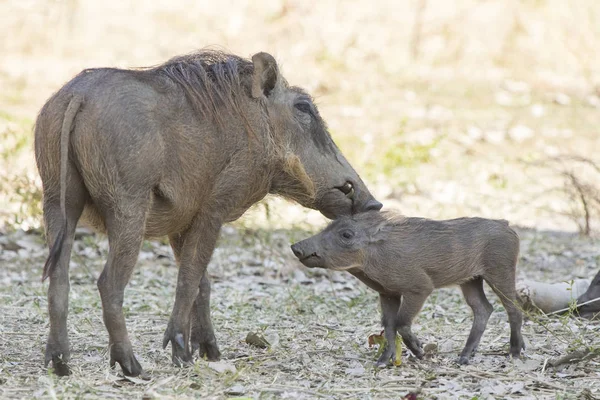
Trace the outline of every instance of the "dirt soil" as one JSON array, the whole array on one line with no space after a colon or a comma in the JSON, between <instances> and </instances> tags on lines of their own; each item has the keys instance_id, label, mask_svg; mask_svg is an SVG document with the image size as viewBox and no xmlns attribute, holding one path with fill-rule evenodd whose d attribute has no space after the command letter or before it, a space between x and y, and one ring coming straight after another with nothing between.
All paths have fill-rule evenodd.
<instances>
[{"instance_id":1,"label":"dirt soil","mask_svg":"<svg viewBox=\"0 0 600 400\"><path fill-rule=\"evenodd\" d=\"M396 399L415 391L423 399L490 398L592 398L600 395L600 358L554 368L548 363L574 349L599 345L600 323L531 314L522 327L527 349L520 361L507 358L509 327L501 303L486 286L486 292L495 308L477 354L468 367L454 364L470 330L471 315L457 287L438 290L428 299L413 329L425 344L435 344L436 349L423 361L403 353L401 367L375 368L376 348L368 348L368 335L380 333L378 295L348 274L306 269L293 259L288 248L290 242L308 234L300 231L266 231L227 227L209 267L213 283L212 302L213 318L223 357L219 364L198 360L191 367L180 369L170 365L170 349L161 349L162 336L173 304L177 270L168 244L145 242L136 270L126 291L125 312L134 349L151 380L124 379L118 370L108 368L107 335L102 322L100 301L95 282L106 258L107 240L82 230L75 244L71 269L69 332L71 343L73 376L59 379L45 370L41 362L48 328L46 288L39 280L46 251L40 235L21 232L0 236L1 256L0 287L0 397L5 398L217 398L291 398L298 399L329 398ZM556 283L570 277L591 277L596 272L599 255L593 240L569 234L521 229L522 247L518 277ZM249 332L261 333L271 345L267 350L248 345L244 340Z\"/></svg>"}]
</instances>

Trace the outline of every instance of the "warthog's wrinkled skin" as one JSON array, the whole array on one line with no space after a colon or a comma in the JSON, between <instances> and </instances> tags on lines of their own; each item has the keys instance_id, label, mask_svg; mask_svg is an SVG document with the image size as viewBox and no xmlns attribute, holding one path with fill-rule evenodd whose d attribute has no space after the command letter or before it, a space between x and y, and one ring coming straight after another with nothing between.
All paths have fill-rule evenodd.
<instances>
[{"instance_id":1,"label":"warthog's wrinkled skin","mask_svg":"<svg viewBox=\"0 0 600 400\"><path fill-rule=\"evenodd\" d=\"M164 347L171 341L173 362L179 365L190 361L195 350L212 361L220 356L209 314L210 283L205 272L223 223L237 219L252 205L269 193L282 196L319 211L330 218L381 208L333 142L310 96L301 89L289 85L280 74L275 60L267 53L258 53L249 60L216 51L203 51L174 59L156 67L133 70L102 68L83 71L51 97L40 111L35 128L35 150L37 164L43 184L43 209L50 254L44 269L44 278L50 277L48 296L50 328L45 357L46 366L51 360L57 374L68 374L69 346L67 323L69 280L68 268L76 225L81 217L98 230L106 232L109 240L108 260L98 282L109 341L111 366L118 362L126 376L137 376L143 372L133 353L122 310L124 290L135 265L143 238L168 236L180 267L175 302L164 338Z\"/></svg>"},{"instance_id":2,"label":"warthog's wrinkled skin","mask_svg":"<svg viewBox=\"0 0 600 400\"><path fill-rule=\"evenodd\" d=\"M380 213L366 212L354 216L338 218L319 234L292 245L292 251L305 266L348 271L380 294L383 324L387 346L377 363L384 366L395 358L395 342L396 330L402 337L404 342L414 355L420 358L424 355L421 344L411 330L411 323L434 288L452 285L460 285L466 301L473 311L474 321L465 347L457 361L461 364L467 364L478 345L493 309L483 292L483 281L487 282L499 297L507 312L511 328L510 343L510 354L517 358L525 346L521 335L522 315L516 305L515 272L519 249L519 238L506 221L475 218L464 218L442 221L437 221L420 218L409 218L384 212Z\"/></svg>"}]
</instances>

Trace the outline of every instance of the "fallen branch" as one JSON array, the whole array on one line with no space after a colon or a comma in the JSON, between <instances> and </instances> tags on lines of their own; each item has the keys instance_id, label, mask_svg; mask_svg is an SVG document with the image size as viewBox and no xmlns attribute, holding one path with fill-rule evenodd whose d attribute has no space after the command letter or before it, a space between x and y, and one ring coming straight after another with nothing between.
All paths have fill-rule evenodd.
<instances>
[{"instance_id":1,"label":"fallen branch","mask_svg":"<svg viewBox=\"0 0 600 400\"><path fill-rule=\"evenodd\" d=\"M587 361L592 359L600 355L600 349L596 349L586 348L586 349L574 351L560 358L548 361L548 364L554 367L559 366L563 364L569 364L576 363L582 361Z\"/></svg>"}]
</instances>

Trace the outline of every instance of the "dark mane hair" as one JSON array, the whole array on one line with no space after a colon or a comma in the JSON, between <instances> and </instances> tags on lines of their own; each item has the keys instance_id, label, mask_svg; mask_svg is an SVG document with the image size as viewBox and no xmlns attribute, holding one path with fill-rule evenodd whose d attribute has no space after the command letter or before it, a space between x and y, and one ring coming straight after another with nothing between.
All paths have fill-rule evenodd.
<instances>
[{"instance_id":1,"label":"dark mane hair","mask_svg":"<svg viewBox=\"0 0 600 400\"><path fill-rule=\"evenodd\" d=\"M251 61L238 56L221 51L213 50L200 50L200 51L172 58L163 64L153 67L151 71L166 77L179 85L184 92L191 106L203 116L213 121L219 129L223 127L223 113L228 113L241 117L247 130L251 131L242 103L250 97L251 76L254 69Z\"/></svg>"}]
</instances>

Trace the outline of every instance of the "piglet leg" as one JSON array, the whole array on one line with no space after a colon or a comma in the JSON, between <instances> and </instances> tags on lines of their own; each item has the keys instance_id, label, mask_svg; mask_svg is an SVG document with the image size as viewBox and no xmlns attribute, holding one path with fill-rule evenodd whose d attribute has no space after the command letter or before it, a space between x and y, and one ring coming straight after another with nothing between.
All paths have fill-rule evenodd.
<instances>
[{"instance_id":1,"label":"piglet leg","mask_svg":"<svg viewBox=\"0 0 600 400\"><path fill-rule=\"evenodd\" d=\"M397 316L400 305L401 297L390 297L380 294L380 301L382 312L382 325L384 329L384 334L387 342L383 352L377 361L375 366L382 367L387 366L390 362L390 360L394 360L396 356L396 348L395 344Z\"/></svg>"},{"instance_id":2,"label":"piglet leg","mask_svg":"<svg viewBox=\"0 0 600 400\"><path fill-rule=\"evenodd\" d=\"M428 289L417 292L410 292L403 295L397 318L397 331L402 337L404 342L409 349L417 358L421 359L424 354L421 343L418 339L412 332L411 327L413 319L421 309L425 301L433 289Z\"/></svg>"},{"instance_id":3,"label":"piglet leg","mask_svg":"<svg viewBox=\"0 0 600 400\"><path fill-rule=\"evenodd\" d=\"M479 277L460 286L467 303L473 311L474 318L472 327L464 349L461 353L458 364L468 364L470 358L477 348L481 339L482 335L486 328L490 316L493 310L492 306L486 298L483 288L483 279Z\"/></svg>"}]
</instances>

